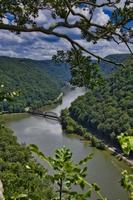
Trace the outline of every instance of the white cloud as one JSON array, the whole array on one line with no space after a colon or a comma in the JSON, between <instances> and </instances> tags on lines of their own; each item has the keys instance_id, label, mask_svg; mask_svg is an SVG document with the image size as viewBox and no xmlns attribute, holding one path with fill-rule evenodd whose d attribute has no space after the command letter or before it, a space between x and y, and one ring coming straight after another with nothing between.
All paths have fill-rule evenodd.
<instances>
[{"instance_id":1,"label":"white cloud","mask_svg":"<svg viewBox=\"0 0 133 200\"><path fill-rule=\"evenodd\" d=\"M4 52L3 48L2 51L0 48L0 55L3 56L16 57L18 57L17 53L10 49L8 50L7 48Z\"/></svg>"},{"instance_id":2,"label":"white cloud","mask_svg":"<svg viewBox=\"0 0 133 200\"><path fill-rule=\"evenodd\" d=\"M2 21L4 24L8 24L9 22L7 18L5 16L2 20Z\"/></svg>"},{"instance_id":3,"label":"white cloud","mask_svg":"<svg viewBox=\"0 0 133 200\"><path fill-rule=\"evenodd\" d=\"M110 18L107 14L104 13L103 8L99 8L95 9L94 15L92 21L93 22L96 24L102 25L106 25Z\"/></svg>"},{"instance_id":4,"label":"white cloud","mask_svg":"<svg viewBox=\"0 0 133 200\"><path fill-rule=\"evenodd\" d=\"M126 0L120 0L118 4L117 2L116 6L119 8L123 8L125 4ZM97 2L99 5L103 3L108 3L108 0L97 0ZM132 0L128 0L130 1L130 5L128 6L132 7L133 5L133 4ZM112 3L116 3L116 0L111 0ZM111 7L107 7L110 8L111 10Z\"/></svg>"},{"instance_id":5,"label":"white cloud","mask_svg":"<svg viewBox=\"0 0 133 200\"><path fill-rule=\"evenodd\" d=\"M1 42L4 42L5 40L5 43L9 42L13 42L14 43L15 42L19 44L20 43L24 42L24 39L19 35L17 35L14 33L2 30L0 32L0 38Z\"/></svg>"},{"instance_id":6,"label":"white cloud","mask_svg":"<svg viewBox=\"0 0 133 200\"><path fill-rule=\"evenodd\" d=\"M127 47L126 48L125 44L121 44L117 45L114 41L101 40L96 44L94 45L93 43L89 43L89 45L84 41L86 40L77 40L77 42L78 42L87 49L91 52L102 57L104 57L111 54L116 54L129 53L129 51ZM133 48L133 45L130 46Z\"/></svg>"},{"instance_id":7,"label":"white cloud","mask_svg":"<svg viewBox=\"0 0 133 200\"><path fill-rule=\"evenodd\" d=\"M24 33L18 36L13 33L11 33L7 31L4 31L0 32L0 38L1 42L0 47L0 55L2 55L14 57L22 57L36 59L36 60L49 59L55 54L57 50L66 50L70 49L70 44L65 40L61 39L55 40L49 42L48 38L39 33ZM101 40L96 44L88 43L84 40L82 39L81 39L74 40L78 42L82 45L87 49L92 52L103 57L104 57L110 54L119 53L127 53L129 52L127 48L124 44L118 45L114 42L110 42L105 40Z\"/></svg>"},{"instance_id":8,"label":"white cloud","mask_svg":"<svg viewBox=\"0 0 133 200\"><path fill-rule=\"evenodd\" d=\"M38 16L35 21L39 24L43 24L47 22L47 17L44 11L40 10L39 11Z\"/></svg>"},{"instance_id":9,"label":"white cloud","mask_svg":"<svg viewBox=\"0 0 133 200\"><path fill-rule=\"evenodd\" d=\"M23 33L20 35L15 35L15 33L12 33L8 31L1 31L0 34L0 42L1 40L0 47L0 55L2 55L14 57L21 57L30 58L38 60L45 59L51 59L51 58L55 53L56 55L57 50L65 49L69 49L70 47L69 43L64 41L63 39L53 38L53 36L49 37L44 35L40 33ZM51 38L51 41L48 40Z\"/></svg>"},{"instance_id":10,"label":"white cloud","mask_svg":"<svg viewBox=\"0 0 133 200\"><path fill-rule=\"evenodd\" d=\"M33 33L22 33L21 35L17 35L14 33L7 31L0 30L0 35L0 55L3 55L15 57L22 57L35 59L40 60L45 59L49 59L55 54L57 50L62 50L60 49L66 50L70 49L70 45L66 40L60 39L54 36L50 36L35 32ZM80 39L80 30L78 29L73 29L59 28L61 29L57 29L60 33L64 33L70 36L81 44L87 49L99 55L104 57L105 56L114 53L123 53L128 52L127 48L123 45L119 45L119 47L116 43L103 40L99 41L98 44L94 45L91 43L89 43L82 39ZM39 11L39 15L37 19L36 19L40 26L41 25L46 25L47 27L52 23L56 22L61 19L57 18L55 20L51 18L51 12L46 10L42 11ZM98 24L103 25L107 23L109 19L108 15L104 13L102 8L97 8L99 9L96 9L94 14L93 21L94 22ZM89 17L89 10L87 7L85 10L81 8L76 8L75 11L83 14L87 17ZM69 18L70 22L73 23L78 20L80 19L72 15L70 15ZM99 2L103 2L103 0L99 0Z\"/></svg>"}]
</instances>

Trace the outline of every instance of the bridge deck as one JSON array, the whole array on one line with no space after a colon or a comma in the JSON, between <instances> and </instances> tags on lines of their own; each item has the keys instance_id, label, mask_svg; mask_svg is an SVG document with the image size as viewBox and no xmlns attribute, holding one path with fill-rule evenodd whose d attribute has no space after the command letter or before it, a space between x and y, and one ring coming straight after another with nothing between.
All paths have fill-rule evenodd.
<instances>
[{"instance_id":1,"label":"bridge deck","mask_svg":"<svg viewBox=\"0 0 133 200\"><path fill-rule=\"evenodd\" d=\"M34 111L30 111L29 113L33 115L43 116L44 117L56 120L60 120L60 118L57 114L57 113L52 112L48 112Z\"/></svg>"}]
</instances>

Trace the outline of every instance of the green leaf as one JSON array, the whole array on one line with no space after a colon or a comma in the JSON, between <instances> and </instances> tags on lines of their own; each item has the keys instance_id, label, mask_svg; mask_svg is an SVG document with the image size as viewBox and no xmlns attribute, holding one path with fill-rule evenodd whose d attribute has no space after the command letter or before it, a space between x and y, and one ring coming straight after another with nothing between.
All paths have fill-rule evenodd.
<instances>
[{"instance_id":1,"label":"green leaf","mask_svg":"<svg viewBox=\"0 0 133 200\"><path fill-rule=\"evenodd\" d=\"M48 158L50 157L45 156L39 149L35 144L30 144L32 145L29 145L30 150L34 153L37 154L38 157L44 161L47 161L50 166L51 166L51 162L52 160Z\"/></svg>"},{"instance_id":2,"label":"green leaf","mask_svg":"<svg viewBox=\"0 0 133 200\"><path fill-rule=\"evenodd\" d=\"M133 136L128 136L128 134L126 133L122 133L119 137L118 135L118 139L121 146L124 152L124 153L128 155L132 150L133 152Z\"/></svg>"},{"instance_id":3,"label":"green leaf","mask_svg":"<svg viewBox=\"0 0 133 200\"><path fill-rule=\"evenodd\" d=\"M88 160L91 160L92 159L94 154L92 153L90 154L78 163L80 164L78 165L86 164Z\"/></svg>"},{"instance_id":4,"label":"green leaf","mask_svg":"<svg viewBox=\"0 0 133 200\"><path fill-rule=\"evenodd\" d=\"M100 187L95 183L92 184L92 185L95 190L95 191L99 191L100 189Z\"/></svg>"}]
</instances>

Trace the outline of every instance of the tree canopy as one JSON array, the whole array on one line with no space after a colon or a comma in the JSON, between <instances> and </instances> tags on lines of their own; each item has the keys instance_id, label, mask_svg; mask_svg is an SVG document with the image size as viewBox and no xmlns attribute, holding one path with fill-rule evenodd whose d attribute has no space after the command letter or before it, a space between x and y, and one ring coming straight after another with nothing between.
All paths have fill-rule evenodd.
<instances>
[{"instance_id":1,"label":"tree canopy","mask_svg":"<svg viewBox=\"0 0 133 200\"><path fill-rule=\"evenodd\" d=\"M49 74L46 72L45 67L47 67L47 63L42 63L43 67L44 68L40 67L40 63L38 60L38 62L33 60L23 59L4 57L0 57L0 77L1 83L3 87L1 88L0 89L0 112L3 111L7 111L11 113L14 112L24 112L26 107L31 107L35 109L39 108L46 105L52 104L53 101L58 97L61 92L62 87L64 83L62 79L62 81L56 78L57 71L53 72L53 77L49 72ZM53 68L54 68L53 65L49 66L49 70ZM63 73L59 73L63 80ZM66 74L66 80L67 78L67 72ZM8 100L14 100L12 101L6 101Z\"/></svg>"},{"instance_id":2,"label":"tree canopy","mask_svg":"<svg viewBox=\"0 0 133 200\"><path fill-rule=\"evenodd\" d=\"M20 145L17 141L16 135L15 137L13 133L13 132L2 124L0 124L0 178L2 182L4 187L4 191L5 199L13 200L20 199L24 199L45 200L51 200L54 195L54 194L51 182L48 178L48 176L46 179L46 170L41 165L37 163L31 154L29 148L24 145Z\"/></svg>"},{"instance_id":3,"label":"tree canopy","mask_svg":"<svg viewBox=\"0 0 133 200\"><path fill-rule=\"evenodd\" d=\"M120 68L111 74L109 76L105 81L105 84L96 87L93 91L89 90L85 95L80 97L72 103L71 107L69 108L70 116L74 119L80 124L89 129L93 132L98 134L97 135L107 139L110 141L116 142L118 136L123 133L130 137L126 138L125 137L126 143L132 143L133 131L133 109L132 96L133 86L132 82L133 78L133 64L132 57L129 57L125 62L126 68ZM125 144L124 145L127 154L132 149L131 145Z\"/></svg>"},{"instance_id":4,"label":"tree canopy","mask_svg":"<svg viewBox=\"0 0 133 200\"><path fill-rule=\"evenodd\" d=\"M17 0L12 1L8 0L2 0L0 3L0 29L9 30L16 33L25 32L40 32L47 35L54 35L60 38L64 39L70 43L72 48L69 52L69 60L73 69L76 65L71 62L77 58L76 68L80 74L80 70L82 67L81 63L88 61L86 57L91 56L95 57L99 60L105 60L91 51L93 50L89 50L89 43L95 44L101 40L105 40L114 41L118 45L124 43L132 54L132 51L130 45L132 42L133 31L131 26L128 25L133 21L133 17L132 0L105 0L101 1L93 0L82 0L84 1L76 0ZM98 9L104 9L110 11L109 20L105 23L99 23L99 24L95 22L95 15ZM78 30L81 39L84 39L88 44L87 49L84 44L79 43L75 40L68 34L64 30L64 32L61 31L62 29L66 30L70 29L74 31ZM49 22L38 23L38 18L40 11L46 12L48 10L50 13L50 17ZM86 56L82 59L78 60L83 54ZM95 65L91 68L90 66L89 70L95 69ZM84 78L84 73L82 70L81 74ZM73 18L73 20L70 19Z\"/></svg>"}]
</instances>

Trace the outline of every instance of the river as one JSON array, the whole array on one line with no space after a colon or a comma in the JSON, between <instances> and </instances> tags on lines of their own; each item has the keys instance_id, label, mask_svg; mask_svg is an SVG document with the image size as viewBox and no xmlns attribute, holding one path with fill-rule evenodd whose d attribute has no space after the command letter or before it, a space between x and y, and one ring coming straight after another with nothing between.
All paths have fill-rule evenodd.
<instances>
[{"instance_id":1,"label":"river","mask_svg":"<svg viewBox=\"0 0 133 200\"><path fill-rule=\"evenodd\" d=\"M39 117L35 116L30 117L22 120L9 123L9 126L14 130L19 142L29 144L34 144L38 145L42 152L49 156L53 155L56 148L63 146L70 148L73 153L73 157L75 161L77 161L83 158L90 153L93 152L94 156L92 160L88 162L88 174L87 178L89 182L95 182L99 184L101 188L102 194L106 196L110 200L128 200L127 194L120 185L119 180L120 182L121 173L122 169L126 168L125 163L119 161L108 152L106 151L101 151L94 148L90 146L89 142L81 141L79 137L67 135L63 133L61 126L58 122ZM79 96L84 94L85 90L81 88L77 88L75 89L66 91L61 104L56 107L57 108L50 110L60 114L61 110L71 105L71 102ZM95 197L92 198L95 200Z\"/></svg>"}]
</instances>

